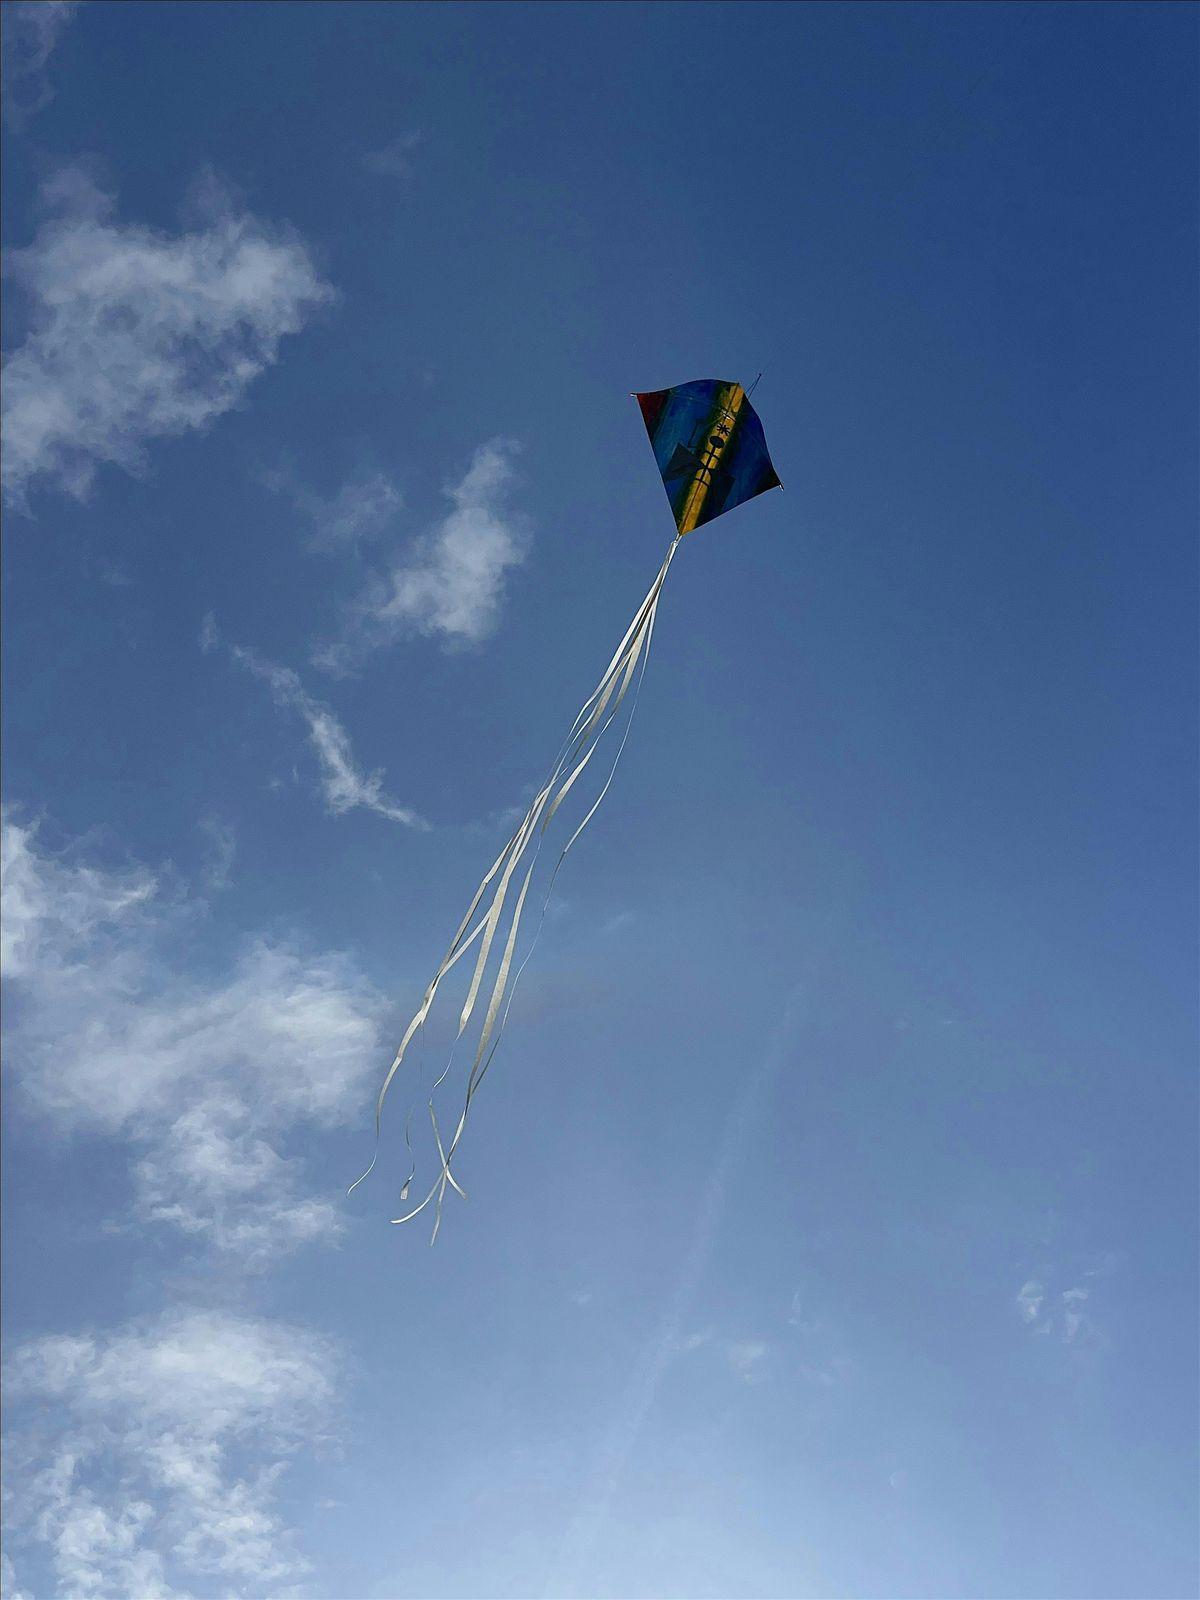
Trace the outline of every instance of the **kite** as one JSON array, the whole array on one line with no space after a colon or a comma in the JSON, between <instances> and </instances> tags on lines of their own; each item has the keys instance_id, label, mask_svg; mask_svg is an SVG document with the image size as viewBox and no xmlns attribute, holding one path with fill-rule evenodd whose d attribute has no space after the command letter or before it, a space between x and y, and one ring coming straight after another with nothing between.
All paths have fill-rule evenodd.
<instances>
[{"instance_id":1,"label":"kite","mask_svg":"<svg viewBox=\"0 0 1200 1600\"><path fill-rule=\"evenodd\" d=\"M677 529L660 568L595 689L581 707L551 769L514 832L478 886L443 959L406 1028L379 1091L375 1112L376 1157L350 1190L370 1174L378 1158L384 1102L415 1038L422 1031L443 981L470 950L476 954L449 1059L428 1093L427 1105L440 1167L424 1198L393 1221L404 1224L434 1205L433 1244L438 1234L447 1187L467 1198L452 1170L474 1099L499 1044L519 979L537 941L557 876L568 854L608 792L627 739L649 653L658 604L671 565L682 537L757 495L781 485L769 457L761 424L741 384L708 379L636 395ZM556 814L586 769L633 687L633 696L611 767L595 799L560 851L550 877L534 939L514 974L514 955L529 888L545 836ZM435 1095L452 1072L455 1052L474 1019L473 1055L456 1124L447 1139L437 1117ZM417 1095L415 1090L404 1127L411 1168L399 1194L405 1204L417 1169L410 1135Z\"/></svg>"}]
</instances>

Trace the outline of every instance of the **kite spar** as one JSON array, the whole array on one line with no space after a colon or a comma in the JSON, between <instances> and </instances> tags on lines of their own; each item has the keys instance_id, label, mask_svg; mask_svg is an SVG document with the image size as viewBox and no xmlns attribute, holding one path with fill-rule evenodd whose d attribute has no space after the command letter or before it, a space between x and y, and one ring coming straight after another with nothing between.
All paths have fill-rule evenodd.
<instances>
[{"instance_id":1,"label":"kite spar","mask_svg":"<svg viewBox=\"0 0 1200 1600\"><path fill-rule=\"evenodd\" d=\"M512 965L526 899L543 840L556 814L584 772L634 685L634 707L649 653L659 599L679 543L686 534L761 493L781 485L770 460L761 425L741 384L710 379L636 395L675 520L676 531L660 568L595 689L580 708L554 764L518 826L478 886L443 959L405 1031L381 1086L375 1109L376 1156L351 1190L373 1170L378 1156L383 1104L414 1040L424 1026L443 980L466 954L478 945L450 1059L430 1090L427 1103L440 1170L423 1198L394 1222L408 1222L433 1203L435 1216L431 1244L437 1237L447 1187L466 1197L451 1169L476 1094L500 1041L515 989L533 945L513 976ZM478 1030L457 1124L445 1140L433 1098L452 1070L455 1051L475 1017ZM545 893L542 920L562 862L606 796L628 736L632 709L599 794L560 850ZM406 1203L416 1170L414 1157L399 1197ZM405 1122L405 1141L412 1156L411 1129L415 1097ZM481 1009L486 978L492 984Z\"/></svg>"}]
</instances>

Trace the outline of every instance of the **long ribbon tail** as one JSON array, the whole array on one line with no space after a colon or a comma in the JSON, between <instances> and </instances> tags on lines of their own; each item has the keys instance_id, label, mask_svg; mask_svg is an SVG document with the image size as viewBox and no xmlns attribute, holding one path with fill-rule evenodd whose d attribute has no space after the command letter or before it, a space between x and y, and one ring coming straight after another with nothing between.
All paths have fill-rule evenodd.
<instances>
[{"instance_id":1,"label":"long ribbon tail","mask_svg":"<svg viewBox=\"0 0 1200 1600\"><path fill-rule=\"evenodd\" d=\"M549 823L587 766L626 697L636 672L639 693L658 603L679 539L672 542L661 566L599 682L577 712L548 777L536 793L522 819L477 888L450 945L404 1033L381 1086L375 1106L375 1150L368 1168L350 1187L350 1193L372 1172L378 1160L384 1102L411 1044L429 1015L442 981L478 939L479 947L455 1039L462 1037L475 1010L488 961L503 918L511 882L532 843L533 851L511 915L498 973L490 995L470 1075L464 1112L448 1147L442 1145L431 1096L449 1072L454 1054L431 1090L429 1107L441 1165L438 1179L422 1203L395 1222L408 1221L437 1196L438 1221L447 1184L462 1193L448 1166L460 1139L467 1109L500 1039L491 1037L502 1005L501 1034L513 996L504 997L529 884ZM606 795L630 729L631 711L612 769L599 795L558 858L542 910L541 929L553 884L565 856ZM492 900L478 921L474 921L493 882ZM413 1174L411 1169L400 1195L405 1199ZM517 980L532 952L532 945L518 969ZM409 1137L411 1108L404 1133L411 1152Z\"/></svg>"},{"instance_id":2,"label":"long ribbon tail","mask_svg":"<svg viewBox=\"0 0 1200 1600\"><path fill-rule=\"evenodd\" d=\"M627 741L645 673L657 607L657 594L635 639L631 644L621 689L605 727L617 711L640 664L634 697L616 754L599 794L560 852L545 893L541 913L533 939L509 987L507 981L525 896L533 869L532 863L522 888L468 1082L463 1108L449 1147L443 1152L439 1138L439 1152L442 1156L442 1170L421 1202L404 1215L393 1220L398 1223L410 1220L431 1203L437 1203L431 1243L437 1238L446 1186L459 1188L450 1171L450 1162L462 1138L471 1105L501 1041L518 983L539 939L554 885L565 858L600 806L611 785ZM561 800L597 747L598 741L587 752L559 791L555 805ZM499 1027L491 1039L494 1022L502 1001ZM540 831L544 834L553 806Z\"/></svg>"},{"instance_id":3,"label":"long ribbon tail","mask_svg":"<svg viewBox=\"0 0 1200 1600\"><path fill-rule=\"evenodd\" d=\"M495 1044L489 1052L487 1046L495 1021L497 1011L503 998L527 890L540 851L543 833L539 832L533 858L528 869L517 904L500 967L493 989L471 1072L467 1103L468 1108L481 1076L481 1060L487 1050L487 1061L484 1065L484 1070L494 1054ZM448 1178L448 1165L450 1157L461 1139L465 1120L465 1111L457 1128L448 1153L444 1153L442 1171L420 1203L403 1216L392 1220L398 1223L408 1221L417 1215L437 1197L438 1210L434 1228L434 1239L440 1224L441 1201L448 1180L454 1187L453 1180ZM641 629L629 647L633 666L640 655L644 659L644 648L649 638L655 612L652 608ZM544 919L554 881L567 851L582 830L582 823L560 856L547 891L538 928L539 933ZM632 673L627 670L618 696L597 737L597 741L616 715L627 689ZM608 787L607 783L585 819L585 823L595 811ZM529 958L528 953L520 965L522 971ZM618 760L625 741L623 737L618 753ZM504 1017L506 1021L508 1008L505 1006ZM442 1081L446 1075L445 1070L438 1082ZM587 756L597 747L593 744ZM629 734L626 727L625 738ZM610 771L609 782L613 776Z\"/></svg>"},{"instance_id":4,"label":"long ribbon tail","mask_svg":"<svg viewBox=\"0 0 1200 1600\"><path fill-rule=\"evenodd\" d=\"M431 1244L435 1241L441 1218L441 1207L447 1182L462 1193L449 1171L449 1162L462 1136L471 1104L498 1049L521 977L538 943L557 876L568 853L595 814L611 786L631 729L649 656L650 639L653 627L653 615L647 633L631 709L615 756L604 784L589 810L561 851L547 886L537 926L529 946L509 987L498 1029L482 1063L478 1059L468 1084L464 1106L449 1151L443 1154L443 1173L424 1203L404 1217L393 1220L399 1222L410 1220L437 1191L437 1209Z\"/></svg>"}]
</instances>

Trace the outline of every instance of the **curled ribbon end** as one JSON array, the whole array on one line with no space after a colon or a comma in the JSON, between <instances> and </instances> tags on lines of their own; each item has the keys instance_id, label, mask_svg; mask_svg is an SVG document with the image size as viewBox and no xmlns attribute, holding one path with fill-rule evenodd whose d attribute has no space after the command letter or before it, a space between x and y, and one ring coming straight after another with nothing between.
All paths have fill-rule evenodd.
<instances>
[{"instance_id":1,"label":"curled ribbon end","mask_svg":"<svg viewBox=\"0 0 1200 1600\"><path fill-rule=\"evenodd\" d=\"M348 1197L372 1172L378 1158L378 1147L371 1163L365 1171L351 1184L346 1192Z\"/></svg>"}]
</instances>

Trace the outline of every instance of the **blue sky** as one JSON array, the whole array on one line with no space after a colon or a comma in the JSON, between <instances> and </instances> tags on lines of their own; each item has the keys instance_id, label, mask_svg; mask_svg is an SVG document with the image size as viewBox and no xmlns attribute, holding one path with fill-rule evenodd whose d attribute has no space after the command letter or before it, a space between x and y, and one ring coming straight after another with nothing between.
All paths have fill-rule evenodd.
<instances>
[{"instance_id":1,"label":"blue sky","mask_svg":"<svg viewBox=\"0 0 1200 1600\"><path fill-rule=\"evenodd\" d=\"M683 1597L1174 1600L1197 1591L1195 840L1196 8L1183 5L6 5L5 764L7 1594L28 1596ZM672 524L631 390L766 371L755 398L784 485L682 542L665 589L638 713L612 791L565 867L462 1148L436 1249L423 1222L395 1229L407 1082L399 1083L375 1174L345 1197L370 1154L372 1096L460 916L663 559ZM431 1016L422 1070L441 1067L454 1004ZM573 829L603 776L564 807Z\"/></svg>"}]
</instances>

